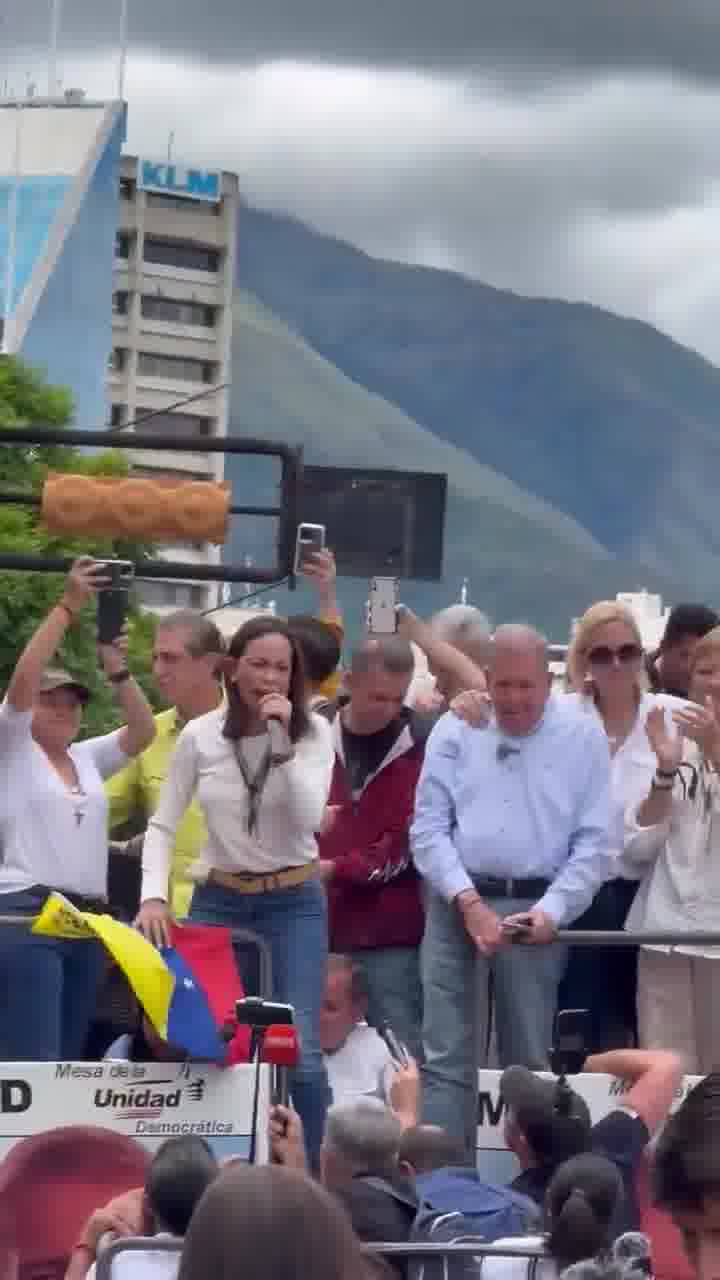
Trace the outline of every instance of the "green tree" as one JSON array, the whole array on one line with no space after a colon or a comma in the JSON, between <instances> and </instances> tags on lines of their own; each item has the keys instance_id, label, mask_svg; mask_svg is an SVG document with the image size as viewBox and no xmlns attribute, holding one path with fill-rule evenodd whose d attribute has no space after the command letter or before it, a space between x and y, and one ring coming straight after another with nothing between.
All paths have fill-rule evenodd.
<instances>
[{"instance_id":1,"label":"green tree","mask_svg":"<svg viewBox=\"0 0 720 1280\"><path fill-rule=\"evenodd\" d=\"M0 689L6 686L20 651L62 591L62 579L59 575L34 572L0 571ZM40 494L46 474L53 471L119 476L128 473L128 463L123 452L110 450L86 455L69 446L42 447L2 445L1 486L6 491ZM50 533L40 521L38 508L0 505L0 549L7 553L73 558L84 553L103 558L141 559L149 548L106 539L71 538ZM0 427L35 425L60 427L69 425L72 417L72 398L67 390L50 386L37 371L14 357L0 357ZM88 608L69 632L57 660L90 686L94 696L87 712L85 730L90 733L104 732L117 725L118 719L111 692L98 669L94 609ZM150 656L154 627L152 618L133 607L130 616L130 665L151 698L157 699L150 678Z\"/></svg>"}]
</instances>

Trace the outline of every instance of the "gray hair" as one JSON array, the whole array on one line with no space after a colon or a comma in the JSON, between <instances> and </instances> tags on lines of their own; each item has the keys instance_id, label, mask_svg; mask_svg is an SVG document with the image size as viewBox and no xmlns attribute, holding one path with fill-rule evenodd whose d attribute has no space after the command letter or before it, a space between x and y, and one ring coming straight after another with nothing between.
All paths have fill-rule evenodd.
<instances>
[{"instance_id":1,"label":"gray hair","mask_svg":"<svg viewBox=\"0 0 720 1280\"><path fill-rule=\"evenodd\" d=\"M474 606L457 603L437 612L430 621L434 631L466 656L483 665L488 659L491 641L491 626L488 617Z\"/></svg>"},{"instance_id":2,"label":"gray hair","mask_svg":"<svg viewBox=\"0 0 720 1280\"><path fill-rule=\"evenodd\" d=\"M549 644L546 637L538 630L530 625L513 623L503 625L497 628L492 638L492 653L496 653L500 649L513 652L533 651L537 654L539 662L547 669L549 665Z\"/></svg>"},{"instance_id":3,"label":"gray hair","mask_svg":"<svg viewBox=\"0 0 720 1280\"><path fill-rule=\"evenodd\" d=\"M348 1167L369 1173L391 1168L397 1160L402 1130L401 1123L393 1111L377 1098L367 1097L351 1103L333 1105L328 1109L325 1133L325 1143Z\"/></svg>"},{"instance_id":4,"label":"gray hair","mask_svg":"<svg viewBox=\"0 0 720 1280\"><path fill-rule=\"evenodd\" d=\"M200 657L209 654L224 654L226 650L225 641L218 627L203 614L192 610L179 610L159 619L156 631L182 630L187 632L186 650L194 657Z\"/></svg>"},{"instance_id":5,"label":"gray hair","mask_svg":"<svg viewBox=\"0 0 720 1280\"><path fill-rule=\"evenodd\" d=\"M374 670L381 670L393 675L401 675L411 677L414 670L415 660L412 648L409 642L399 636L370 637L358 648L353 651L351 662L351 671L356 674L366 674Z\"/></svg>"}]
</instances>

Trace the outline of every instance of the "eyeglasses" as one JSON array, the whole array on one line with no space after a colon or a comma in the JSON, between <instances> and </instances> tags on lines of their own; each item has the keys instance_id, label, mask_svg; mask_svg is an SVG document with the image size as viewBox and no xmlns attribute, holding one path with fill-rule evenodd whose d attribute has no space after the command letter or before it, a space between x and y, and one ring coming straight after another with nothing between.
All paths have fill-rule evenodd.
<instances>
[{"instance_id":1,"label":"eyeglasses","mask_svg":"<svg viewBox=\"0 0 720 1280\"><path fill-rule=\"evenodd\" d=\"M614 649L609 646L599 646L591 650L588 654L588 662L590 666L607 668L616 664L627 665L638 662L642 658L643 650L638 644L628 643Z\"/></svg>"}]
</instances>

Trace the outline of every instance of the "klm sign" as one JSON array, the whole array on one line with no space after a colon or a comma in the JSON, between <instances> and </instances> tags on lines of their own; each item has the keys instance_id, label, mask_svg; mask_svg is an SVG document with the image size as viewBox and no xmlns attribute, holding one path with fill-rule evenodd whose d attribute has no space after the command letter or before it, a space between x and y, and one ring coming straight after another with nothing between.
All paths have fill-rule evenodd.
<instances>
[{"instance_id":1,"label":"klm sign","mask_svg":"<svg viewBox=\"0 0 720 1280\"><path fill-rule=\"evenodd\" d=\"M216 203L220 201L222 192L220 172L185 168L178 165L139 159L138 163L137 180L138 189Z\"/></svg>"}]
</instances>

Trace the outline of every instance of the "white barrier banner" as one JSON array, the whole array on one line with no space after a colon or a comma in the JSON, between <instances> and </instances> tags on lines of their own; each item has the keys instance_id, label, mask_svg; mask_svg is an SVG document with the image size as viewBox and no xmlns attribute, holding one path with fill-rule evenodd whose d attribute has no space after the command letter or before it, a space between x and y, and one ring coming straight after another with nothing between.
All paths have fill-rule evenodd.
<instances>
[{"instance_id":1,"label":"white barrier banner","mask_svg":"<svg viewBox=\"0 0 720 1280\"><path fill-rule=\"evenodd\" d=\"M481 1069L478 1074L478 1124L477 1145L478 1151L505 1150L504 1133L504 1105L500 1097L501 1071ZM570 1085L587 1103L594 1124L620 1105L630 1086L611 1076L589 1073L568 1077ZM673 1108L677 1107L686 1095L703 1078L698 1076L686 1076L677 1092ZM548 1074L547 1079L555 1078Z\"/></svg>"}]
</instances>

